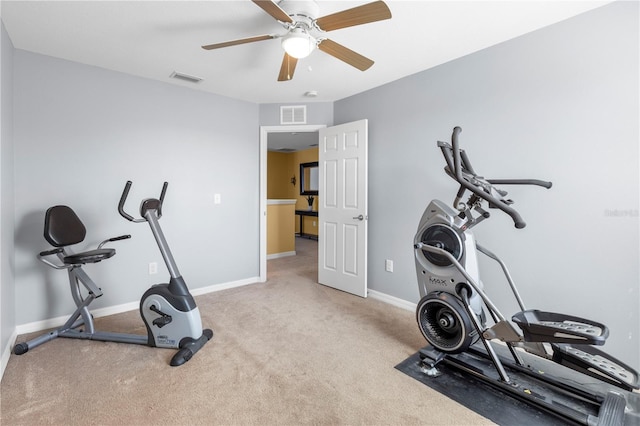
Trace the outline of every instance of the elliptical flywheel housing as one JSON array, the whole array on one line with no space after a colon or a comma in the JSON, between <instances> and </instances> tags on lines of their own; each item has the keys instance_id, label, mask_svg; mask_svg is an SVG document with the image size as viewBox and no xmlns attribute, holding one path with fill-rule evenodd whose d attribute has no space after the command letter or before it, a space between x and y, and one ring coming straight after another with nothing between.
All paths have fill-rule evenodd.
<instances>
[{"instance_id":1,"label":"elliptical flywheel housing","mask_svg":"<svg viewBox=\"0 0 640 426\"><path fill-rule=\"evenodd\" d=\"M420 300L417 307L416 316L421 333L430 344L439 350L446 353L458 353L466 351L478 338L478 334L461 301L449 293L441 292L432 292Z\"/></svg>"}]
</instances>

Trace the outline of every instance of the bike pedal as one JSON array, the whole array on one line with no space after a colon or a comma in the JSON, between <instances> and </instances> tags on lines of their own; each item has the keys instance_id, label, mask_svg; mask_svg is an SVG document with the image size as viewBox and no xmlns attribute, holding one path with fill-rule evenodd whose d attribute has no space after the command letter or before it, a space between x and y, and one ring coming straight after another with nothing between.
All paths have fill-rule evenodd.
<instances>
[{"instance_id":1,"label":"bike pedal","mask_svg":"<svg viewBox=\"0 0 640 426\"><path fill-rule=\"evenodd\" d=\"M606 353L588 345L579 345L559 344L555 343L551 345L553 352L553 361L557 363L587 375L594 377L628 391L632 391L635 389L640 389L640 379L638 373L627 365Z\"/></svg>"}]
</instances>

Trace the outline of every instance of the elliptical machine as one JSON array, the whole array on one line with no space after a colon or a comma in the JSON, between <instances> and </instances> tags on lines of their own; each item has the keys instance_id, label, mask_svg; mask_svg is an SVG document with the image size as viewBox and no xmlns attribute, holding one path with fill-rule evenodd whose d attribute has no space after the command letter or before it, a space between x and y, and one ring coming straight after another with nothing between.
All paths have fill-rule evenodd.
<instances>
[{"instance_id":1,"label":"elliptical machine","mask_svg":"<svg viewBox=\"0 0 640 426\"><path fill-rule=\"evenodd\" d=\"M455 210L439 200L432 200L422 216L414 240L415 265L421 299L416 310L417 321L421 332L429 344L420 351L421 369L428 376L436 377L442 373L437 367L441 363L469 374L498 389L572 424L595 425L640 424L640 395L631 391L639 388L639 375L632 368L595 347L604 344L609 333L606 325L569 315L527 309L504 262L489 250L477 243L471 229L491 216L483 206L485 202L509 215L519 230L526 225L517 211L512 208L506 192L494 185L533 185L551 189L552 183L534 179L501 180L484 178L476 174L465 151L459 148L458 137L462 128L454 127L451 144L438 142L446 162L445 172L460 184L454 203ZM508 321L484 291L479 272L478 253L482 253L499 264L521 310L511 317L519 330ZM499 340L507 346L494 347L490 340ZM462 200L468 190L471 194L466 202Z\"/></svg>"},{"instance_id":2,"label":"elliptical machine","mask_svg":"<svg viewBox=\"0 0 640 426\"><path fill-rule=\"evenodd\" d=\"M15 355L20 355L42 344L59 337L83 339L145 345L161 348L175 348L179 349L170 361L170 366L179 366L185 363L214 336L210 329L202 329L200 314L195 302L178 270L158 221L162 215L162 206L168 183L164 183L159 199L150 198L142 201L140 209L141 218L135 219L123 210L132 182L127 181L118 206L119 213L126 219L133 222L148 222L171 276L169 283L154 285L145 292L140 301L140 313L147 330L147 336L121 333L96 331L89 305L104 293L81 267L86 264L96 263L114 256L116 249L102 248L106 243L130 238L130 234L104 240L96 249L76 253L69 247L83 241L86 235L86 228L72 209L67 206L54 206L48 209L45 215L44 237L55 249L41 252L37 258L54 269L68 269L71 293L77 307L63 326L26 342L17 344L14 349ZM50 261L50 256L58 256L59 262ZM80 283L84 286L86 296L81 290Z\"/></svg>"}]
</instances>

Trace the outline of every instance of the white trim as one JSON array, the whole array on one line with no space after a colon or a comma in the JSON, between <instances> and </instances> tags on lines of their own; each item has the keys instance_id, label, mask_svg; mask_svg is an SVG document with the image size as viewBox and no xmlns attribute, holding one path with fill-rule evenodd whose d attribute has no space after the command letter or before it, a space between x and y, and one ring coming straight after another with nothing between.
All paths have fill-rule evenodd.
<instances>
[{"instance_id":1,"label":"white trim","mask_svg":"<svg viewBox=\"0 0 640 426\"><path fill-rule=\"evenodd\" d=\"M417 304L392 296L374 290L368 289L368 297L378 300L409 311L415 311L417 307Z\"/></svg>"},{"instance_id":2,"label":"white trim","mask_svg":"<svg viewBox=\"0 0 640 426\"><path fill-rule=\"evenodd\" d=\"M0 378L2 378L18 335L40 331L60 326L69 318L65 317L59 317L51 319L24 324L16 327L9 340L9 343L2 354L0 362ZM209 286L197 289L191 290L192 295L196 296L241 286L255 284L259 282L259 277L254 277L241 280ZM409 311L416 311L417 304L373 290L369 289L368 296L372 298ZM135 310L139 308L139 302L132 302L115 306L98 309L92 312L95 318ZM295 252L290 252L295 256Z\"/></svg>"},{"instance_id":3,"label":"white trim","mask_svg":"<svg viewBox=\"0 0 640 426\"><path fill-rule=\"evenodd\" d=\"M295 251L290 251L288 252L284 252L271 254L267 255L267 260L269 260L286 257L293 256L297 255Z\"/></svg>"},{"instance_id":4,"label":"white trim","mask_svg":"<svg viewBox=\"0 0 640 426\"><path fill-rule=\"evenodd\" d=\"M253 277L244 279L231 282L216 284L211 286L194 289L190 290L191 294L195 296L206 294L223 290L239 287L247 285L255 284L259 281L259 277Z\"/></svg>"},{"instance_id":5,"label":"white trim","mask_svg":"<svg viewBox=\"0 0 640 426\"><path fill-rule=\"evenodd\" d=\"M16 327L12 342L14 343L17 335L40 331L61 326L68 320L68 315L54 318L23 324ZM258 282L258 276L246 279L225 283L218 284L206 287L190 290L192 295L196 296L246 285L253 284ZM91 310L93 317L96 318L127 312L139 309L139 302L136 301L108 307ZM10 347L14 346L11 343Z\"/></svg>"},{"instance_id":6,"label":"white trim","mask_svg":"<svg viewBox=\"0 0 640 426\"><path fill-rule=\"evenodd\" d=\"M267 278L266 258L267 246L267 197L267 150L268 146L267 143L269 127L260 126L259 153L259 239L259 282L266 282Z\"/></svg>"},{"instance_id":7,"label":"white trim","mask_svg":"<svg viewBox=\"0 0 640 426\"><path fill-rule=\"evenodd\" d=\"M267 205L287 205L296 204L296 200L294 199L267 199Z\"/></svg>"},{"instance_id":8,"label":"white trim","mask_svg":"<svg viewBox=\"0 0 640 426\"><path fill-rule=\"evenodd\" d=\"M9 339L8 343L3 352L0 362L0 380L3 376L6 368L18 335L17 330L14 329L12 334Z\"/></svg>"},{"instance_id":9,"label":"white trim","mask_svg":"<svg viewBox=\"0 0 640 426\"><path fill-rule=\"evenodd\" d=\"M289 125L285 126L260 126L260 131L259 150L260 154L259 165L260 170L259 174L260 178L259 191L260 203L259 218L260 228L259 237L260 235L259 250L259 282L266 282L267 278L267 241L266 230L267 226L266 222L267 190L267 141L269 133L286 132L312 132L328 126L325 125Z\"/></svg>"},{"instance_id":10,"label":"white trim","mask_svg":"<svg viewBox=\"0 0 640 426\"><path fill-rule=\"evenodd\" d=\"M62 325L67 321L68 317L64 316L20 325L15 328L4 351L0 359L0 380L3 376L18 336L27 333L36 332L58 327ZM252 284L259 282L258 276L246 279L225 283L218 284L206 287L195 289L190 291L193 296L203 295L209 293ZM132 302L124 304L102 308L90 311L95 319L97 318L135 310L139 309L139 302Z\"/></svg>"},{"instance_id":11,"label":"white trim","mask_svg":"<svg viewBox=\"0 0 640 426\"><path fill-rule=\"evenodd\" d=\"M69 319L69 316L58 316L60 317L51 318L20 325L15 328L18 335L40 331L61 326ZM134 310L139 307L139 302L131 302L123 304L91 310L92 317L97 318L117 314Z\"/></svg>"}]
</instances>

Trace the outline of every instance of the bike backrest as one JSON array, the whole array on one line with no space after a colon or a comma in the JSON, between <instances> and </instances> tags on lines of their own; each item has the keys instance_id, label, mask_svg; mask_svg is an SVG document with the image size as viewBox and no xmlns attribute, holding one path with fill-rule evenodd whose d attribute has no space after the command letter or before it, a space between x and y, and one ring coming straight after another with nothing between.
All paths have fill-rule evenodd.
<instances>
[{"instance_id":1,"label":"bike backrest","mask_svg":"<svg viewBox=\"0 0 640 426\"><path fill-rule=\"evenodd\" d=\"M60 247L67 246L79 243L83 241L86 235L86 229L82 222L70 207L62 205L58 205L49 208L46 212L45 216L44 231L44 237L49 243L55 247Z\"/></svg>"}]
</instances>

